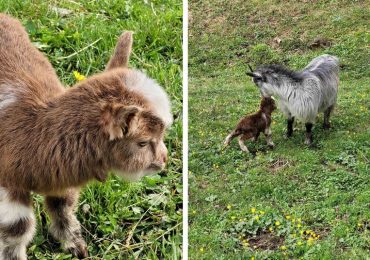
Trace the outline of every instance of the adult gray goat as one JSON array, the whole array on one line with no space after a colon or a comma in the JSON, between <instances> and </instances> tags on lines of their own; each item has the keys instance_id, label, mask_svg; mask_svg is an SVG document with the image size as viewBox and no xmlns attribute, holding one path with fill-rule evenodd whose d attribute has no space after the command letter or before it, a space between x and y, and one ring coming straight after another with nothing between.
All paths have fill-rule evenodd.
<instances>
[{"instance_id":1,"label":"adult gray goat","mask_svg":"<svg viewBox=\"0 0 370 260\"><path fill-rule=\"evenodd\" d=\"M293 133L293 123L295 118L305 123L306 131L306 136L305 143L311 145L313 141L312 132L312 127L318 113L324 111L324 121L323 125L324 129L330 128L329 118L337 99L338 86L339 82L339 60L337 57L325 54L315 58L301 71L295 72L283 67L279 65L272 65L262 66L253 71L249 65L250 71L246 74L252 77L255 84L259 87L261 94L265 97L273 96L278 99L278 106L287 118L287 136L291 137Z\"/></svg>"}]
</instances>

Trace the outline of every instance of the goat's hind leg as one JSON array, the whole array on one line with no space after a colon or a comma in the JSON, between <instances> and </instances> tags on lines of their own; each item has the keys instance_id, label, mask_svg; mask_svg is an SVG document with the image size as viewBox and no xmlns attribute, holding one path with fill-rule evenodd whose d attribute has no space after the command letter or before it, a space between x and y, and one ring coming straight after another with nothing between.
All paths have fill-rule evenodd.
<instances>
[{"instance_id":1,"label":"goat's hind leg","mask_svg":"<svg viewBox=\"0 0 370 260\"><path fill-rule=\"evenodd\" d=\"M28 244L33 238L35 231L35 219L32 208L31 196L29 192L21 192L8 189L0 186L0 260L23 260L27 259L26 248Z\"/></svg>"},{"instance_id":2,"label":"goat's hind leg","mask_svg":"<svg viewBox=\"0 0 370 260\"><path fill-rule=\"evenodd\" d=\"M334 105L333 105L329 107L324 111L324 117L323 128L326 130L331 128L330 120L330 116L332 111L334 107Z\"/></svg>"},{"instance_id":3,"label":"goat's hind leg","mask_svg":"<svg viewBox=\"0 0 370 260\"><path fill-rule=\"evenodd\" d=\"M64 249L70 252L75 256L79 258L83 258L88 257L87 245L82 236L81 232L81 228L80 224L75 215L75 208L78 201L79 191L76 189L69 189L64 196L57 197L51 196L47 196L45 200L46 202L47 209L51 217L52 222L50 228L50 232L55 239L61 241Z\"/></svg>"},{"instance_id":4,"label":"goat's hind leg","mask_svg":"<svg viewBox=\"0 0 370 260\"><path fill-rule=\"evenodd\" d=\"M238 129L237 129L233 131L225 138L223 145L224 143L224 146L228 146L232 140L232 139L241 134L241 131Z\"/></svg>"}]
</instances>

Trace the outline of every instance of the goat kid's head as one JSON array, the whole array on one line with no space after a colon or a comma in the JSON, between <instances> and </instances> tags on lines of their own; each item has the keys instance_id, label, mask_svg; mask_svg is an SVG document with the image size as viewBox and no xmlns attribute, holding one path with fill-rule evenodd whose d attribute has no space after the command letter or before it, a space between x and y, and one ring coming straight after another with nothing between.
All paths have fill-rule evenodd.
<instances>
[{"instance_id":1,"label":"goat kid's head","mask_svg":"<svg viewBox=\"0 0 370 260\"><path fill-rule=\"evenodd\" d=\"M274 93L274 89L277 84L278 86L279 80L279 76L276 72L274 68L274 66L264 66L257 68L254 72L250 65L248 65L250 71L245 73L252 78L253 81L259 89L262 96L265 97L270 97L275 94Z\"/></svg>"},{"instance_id":2,"label":"goat kid's head","mask_svg":"<svg viewBox=\"0 0 370 260\"><path fill-rule=\"evenodd\" d=\"M260 105L260 109L266 113L271 114L277 108L274 99L271 97L262 97L261 103Z\"/></svg>"},{"instance_id":3,"label":"goat kid's head","mask_svg":"<svg viewBox=\"0 0 370 260\"><path fill-rule=\"evenodd\" d=\"M156 82L146 76L143 72L133 69L128 69L128 64L132 46L132 32L124 32L119 39L114 52L107 66L106 71L110 73L117 71L117 75L121 75L122 70L116 70L124 68L124 76L122 82L125 88L131 93L135 93L141 101L131 101L132 104L129 105L114 101L114 102L103 104L101 108L101 124L104 132L109 143L109 163L113 170L119 175L129 180L137 180L144 176L164 169L167 159L167 149L164 143L164 137L166 129L172 124L172 115L170 109L170 103L166 93Z\"/></svg>"}]
</instances>

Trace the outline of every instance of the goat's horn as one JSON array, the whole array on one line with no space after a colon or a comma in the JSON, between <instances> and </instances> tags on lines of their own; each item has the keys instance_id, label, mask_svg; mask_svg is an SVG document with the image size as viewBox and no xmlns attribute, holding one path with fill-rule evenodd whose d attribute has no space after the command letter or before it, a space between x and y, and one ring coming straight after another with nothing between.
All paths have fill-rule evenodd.
<instances>
[{"instance_id":1,"label":"goat's horn","mask_svg":"<svg viewBox=\"0 0 370 260\"><path fill-rule=\"evenodd\" d=\"M253 72L253 70L251 66L249 65L251 64L247 64L250 70L250 72Z\"/></svg>"},{"instance_id":2,"label":"goat's horn","mask_svg":"<svg viewBox=\"0 0 370 260\"><path fill-rule=\"evenodd\" d=\"M252 72L246 72L247 75L251 77L255 77L255 74Z\"/></svg>"}]
</instances>

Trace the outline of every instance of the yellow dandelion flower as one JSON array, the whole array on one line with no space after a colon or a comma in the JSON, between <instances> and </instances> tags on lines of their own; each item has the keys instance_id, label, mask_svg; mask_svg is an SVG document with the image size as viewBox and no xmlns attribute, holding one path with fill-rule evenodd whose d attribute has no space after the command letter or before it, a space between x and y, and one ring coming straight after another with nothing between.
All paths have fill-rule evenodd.
<instances>
[{"instance_id":1,"label":"yellow dandelion flower","mask_svg":"<svg viewBox=\"0 0 370 260\"><path fill-rule=\"evenodd\" d=\"M303 243L300 241L298 241L297 244L299 246L301 246Z\"/></svg>"},{"instance_id":2,"label":"yellow dandelion flower","mask_svg":"<svg viewBox=\"0 0 370 260\"><path fill-rule=\"evenodd\" d=\"M273 228L271 227L269 227L269 231L272 232L273 232Z\"/></svg>"},{"instance_id":3,"label":"yellow dandelion flower","mask_svg":"<svg viewBox=\"0 0 370 260\"><path fill-rule=\"evenodd\" d=\"M256 212L256 208L251 208L251 212L254 213Z\"/></svg>"},{"instance_id":4,"label":"yellow dandelion flower","mask_svg":"<svg viewBox=\"0 0 370 260\"><path fill-rule=\"evenodd\" d=\"M362 227L364 225L362 223L358 223L357 225L358 227Z\"/></svg>"},{"instance_id":5,"label":"yellow dandelion flower","mask_svg":"<svg viewBox=\"0 0 370 260\"><path fill-rule=\"evenodd\" d=\"M288 215L284 217L288 220L291 219L291 216Z\"/></svg>"},{"instance_id":6,"label":"yellow dandelion flower","mask_svg":"<svg viewBox=\"0 0 370 260\"><path fill-rule=\"evenodd\" d=\"M86 77L78 72L79 71L73 71L74 76L77 81L81 81L85 79L86 79Z\"/></svg>"},{"instance_id":7,"label":"yellow dandelion flower","mask_svg":"<svg viewBox=\"0 0 370 260\"><path fill-rule=\"evenodd\" d=\"M303 226L301 224L297 224L298 229L299 228Z\"/></svg>"},{"instance_id":8,"label":"yellow dandelion flower","mask_svg":"<svg viewBox=\"0 0 370 260\"><path fill-rule=\"evenodd\" d=\"M280 224L279 220L278 222L277 220L275 223L276 226L279 226Z\"/></svg>"},{"instance_id":9,"label":"yellow dandelion flower","mask_svg":"<svg viewBox=\"0 0 370 260\"><path fill-rule=\"evenodd\" d=\"M253 218L258 221L259 220L259 216L258 215Z\"/></svg>"},{"instance_id":10,"label":"yellow dandelion flower","mask_svg":"<svg viewBox=\"0 0 370 260\"><path fill-rule=\"evenodd\" d=\"M298 218L297 221L300 222L301 222L301 218Z\"/></svg>"},{"instance_id":11,"label":"yellow dandelion flower","mask_svg":"<svg viewBox=\"0 0 370 260\"><path fill-rule=\"evenodd\" d=\"M196 210L193 210L192 213L195 214L196 214Z\"/></svg>"},{"instance_id":12,"label":"yellow dandelion flower","mask_svg":"<svg viewBox=\"0 0 370 260\"><path fill-rule=\"evenodd\" d=\"M204 252L204 248L202 246L200 249L200 252L204 253L202 252Z\"/></svg>"},{"instance_id":13,"label":"yellow dandelion flower","mask_svg":"<svg viewBox=\"0 0 370 260\"><path fill-rule=\"evenodd\" d=\"M236 217L235 216L231 216L231 219L234 220L235 220Z\"/></svg>"},{"instance_id":14,"label":"yellow dandelion flower","mask_svg":"<svg viewBox=\"0 0 370 260\"><path fill-rule=\"evenodd\" d=\"M255 260L255 257L253 255L250 260Z\"/></svg>"},{"instance_id":15,"label":"yellow dandelion flower","mask_svg":"<svg viewBox=\"0 0 370 260\"><path fill-rule=\"evenodd\" d=\"M263 215L266 213L263 211L259 211L260 214Z\"/></svg>"},{"instance_id":16,"label":"yellow dandelion flower","mask_svg":"<svg viewBox=\"0 0 370 260\"><path fill-rule=\"evenodd\" d=\"M233 206L229 204L228 206L227 204L227 209L229 209L229 211L232 207Z\"/></svg>"},{"instance_id":17,"label":"yellow dandelion flower","mask_svg":"<svg viewBox=\"0 0 370 260\"><path fill-rule=\"evenodd\" d=\"M282 250L286 250L288 248L285 246L281 246L280 249Z\"/></svg>"}]
</instances>

